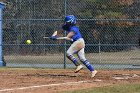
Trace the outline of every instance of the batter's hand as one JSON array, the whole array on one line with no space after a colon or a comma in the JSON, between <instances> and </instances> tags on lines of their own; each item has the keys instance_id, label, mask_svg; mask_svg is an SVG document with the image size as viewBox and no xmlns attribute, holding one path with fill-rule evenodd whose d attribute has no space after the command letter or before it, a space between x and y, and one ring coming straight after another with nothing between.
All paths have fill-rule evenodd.
<instances>
[{"instance_id":1,"label":"batter's hand","mask_svg":"<svg viewBox=\"0 0 140 93\"><path fill-rule=\"evenodd\" d=\"M51 36L50 39L55 40L57 40L57 36Z\"/></svg>"}]
</instances>

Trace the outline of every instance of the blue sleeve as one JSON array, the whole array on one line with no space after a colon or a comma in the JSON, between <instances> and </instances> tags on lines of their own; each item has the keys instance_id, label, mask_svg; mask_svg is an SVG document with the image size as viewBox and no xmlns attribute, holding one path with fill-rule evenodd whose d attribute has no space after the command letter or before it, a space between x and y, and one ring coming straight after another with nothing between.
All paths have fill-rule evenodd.
<instances>
[{"instance_id":1,"label":"blue sleeve","mask_svg":"<svg viewBox=\"0 0 140 93\"><path fill-rule=\"evenodd\" d=\"M77 27L73 27L69 30L72 31L75 33L77 32Z\"/></svg>"}]
</instances>

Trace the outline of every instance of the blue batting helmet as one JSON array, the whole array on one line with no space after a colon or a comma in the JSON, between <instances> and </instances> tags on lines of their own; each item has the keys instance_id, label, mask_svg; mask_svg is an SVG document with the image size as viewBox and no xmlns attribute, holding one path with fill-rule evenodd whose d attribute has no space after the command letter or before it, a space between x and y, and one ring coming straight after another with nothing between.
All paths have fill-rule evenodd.
<instances>
[{"instance_id":1,"label":"blue batting helmet","mask_svg":"<svg viewBox=\"0 0 140 93\"><path fill-rule=\"evenodd\" d=\"M69 15L65 17L65 22L70 22L72 24L76 24L76 19L74 15Z\"/></svg>"}]
</instances>

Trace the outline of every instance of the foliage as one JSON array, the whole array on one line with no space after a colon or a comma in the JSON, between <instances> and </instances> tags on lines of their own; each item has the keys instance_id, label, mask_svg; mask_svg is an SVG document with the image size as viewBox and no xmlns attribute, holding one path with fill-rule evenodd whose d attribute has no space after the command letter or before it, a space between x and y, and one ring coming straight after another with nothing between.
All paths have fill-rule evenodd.
<instances>
[{"instance_id":1,"label":"foliage","mask_svg":"<svg viewBox=\"0 0 140 93\"><path fill-rule=\"evenodd\" d=\"M134 18L139 18L139 8L140 4L137 2L129 2L129 4L125 3L120 0L66 0L68 2L64 2L65 0L5 0L5 1L7 5L5 9L4 10L4 20L9 20L4 22L4 27L3 25L4 33L4 39L6 43L24 44L25 38L32 39L34 45L35 44L39 44L43 42L44 41L43 36L50 36L53 32L53 31L59 29L62 23L63 25L63 20L65 15L72 14L76 16L78 20L77 21L78 24L80 24L80 28L86 41L86 43L91 43L91 44L95 43L98 44L100 39L101 44L121 44L128 43L128 41L132 41L131 43L135 42L136 44L137 39L138 38L136 38L132 40L133 37L137 37L139 34L139 22L134 20L136 19ZM98 33L95 38L93 34L95 29ZM45 41L45 43L55 43L52 41ZM136 32L133 35L128 35L132 32ZM117 50L122 50L122 48L117 48ZM14 34L15 37L11 39L11 38ZM123 37L128 37L129 36L129 38L125 38ZM133 19L131 20L126 20L128 19ZM133 28L134 29L129 29L129 28ZM115 35L119 35L118 37ZM131 1L133 0L128 0ZM116 19L114 20L111 19Z\"/></svg>"}]
</instances>

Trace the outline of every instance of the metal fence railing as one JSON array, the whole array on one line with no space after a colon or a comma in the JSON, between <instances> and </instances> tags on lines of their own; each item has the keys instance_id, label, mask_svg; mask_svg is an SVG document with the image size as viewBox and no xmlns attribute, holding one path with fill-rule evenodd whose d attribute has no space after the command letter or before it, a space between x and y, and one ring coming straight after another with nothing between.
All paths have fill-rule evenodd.
<instances>
[{"instance_id":1,"label":"metal fence railing","mask_svg":"<svg viewBox=\"0 0 140 93\"><path fill-rule=\"evenodd\" d=\"M73 64L66 59L65 53L70 44L69 42L65 42L61 40L55 41L42 38L45 36L51 36L54 31L60 28L63 23L63 18L67 15L72 14L77 17L77 23L80 28L86 43L86 49L85 47L86 56L91 62L93 64L98 68L131 68L135 65L140 65L140 52L138 44L138 40L140 37L140 31L139 7L139 2L121 2L121 0L116 3L114 3L114 0L110 0L108 3L107 0L47 0L9 0L9 2L4 2L7 4L4 10L3 38L4 56L5 61L7 64L7 66L16 67L14 66L23 67L41 67L58 68L73 67ZM28 45L24 42L28 39L31 39L32 44ZM111 2L112 3L116 4L112 6ZM64 33L60 35L66 35Z\"/></svg>"}]
</instances>

